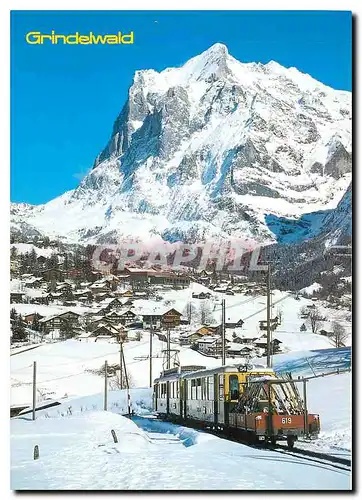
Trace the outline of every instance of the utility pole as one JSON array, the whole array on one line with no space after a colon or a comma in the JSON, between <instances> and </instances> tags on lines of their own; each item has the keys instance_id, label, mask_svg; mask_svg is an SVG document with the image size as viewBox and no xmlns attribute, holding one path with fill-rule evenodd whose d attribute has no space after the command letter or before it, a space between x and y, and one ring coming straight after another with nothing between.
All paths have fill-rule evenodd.
<instances>
[{"instance_id":1,"label":"utility pole","mask_svg":"<svg viewBox=\"0 0 362 500\"><path fill-rule=\"evenodd\" d=\"M167 331L167 365L167 369L170 369L170 329L168 326Z\"/></svg>"},{"instance_id":2,"label":"utility pole","mask_svg":"<svg viewBox=\"0 0 362 500\"><path fill-rule=\"evenodd\" d=\"M119 344L119 349L120 367L120 374L119 379L120 385L120 389L123 389L123 365L122 346L122 341L120 332L118 336Z\"/></svg>"},{"instance_id":3,"label":"utility pole","mask_svg":"<svg viewBox=\"0 0 362 500\"><path fill-rule=\"evenodd\" d=\"M128 411L128 415L131 416L131 409L130 400L129 383L127 369L125 360L124 355L123 346L122 349L122 354L124 369L125 373L125 377L127 393L127 401Z\"/></svg>"},{"instance_id":4,"label":"utility pole","mask_svg":"<svg viewBox=\"0 0 362 500\"><path fill-rule=\"evenodd\" d=\"M104 395L104 411L107 411L107 399L108 381L108 364L106 360L105 363L105 378Z\"/></svg>"},{"instance_id":5,"label":"utility pole","mask_svg":"<svg viewBox=\"0 0 362 500\"><path fill-rule=\"evenodd\" d=\"M34 361L33 364L33 395L32 393L33 399L33 406L32 418L33 422L35 419L36 401L36 361Z\"/></svg>"},{"instance_id":6,"label":"utility pole","mask_svg":"<svg viewBox=\"0 0 362 500\"><path fill-rule=\"evenodd\" d=\"M221 332L222 336L222 365L223 367L226 363L225 354L225 299L222 299L222 323L221 328L222 328Z\"/></svg>"},{"instance_id":7,"label":"utility pole","mask_svg":"<svg viewBox=\"0 0 362 500\"><path fill-rule=\"evenodd\" d=\"M153 383L152 376L152 362L153 348L152 344L153 328L153 318L151 315L150 337L149 356L149 387L152 387Z\"/></svg>"},{"instance_id":8,"label":"utility pole","mask_svg":"<svg viewBox=\"0 0 362 500\"><path fill-rule=\"evenodd\" d=\"M307 396L307 381L304 377L303 382L303 390L304 410L304 432L307 437L309 433L308 419L308 415Z\"/></svg>"},{"instance_id":9,"label":"utility pole","mask_svg":"<svg viewBox=\"0 0 362 500\"><path fill-rule=\"evenodd\" d=\"M271 292L270 279L270 265L268 262L267 267L267 367L270 368L271 366L271 335L270 314Z\"/></svg>"}]
</instances>

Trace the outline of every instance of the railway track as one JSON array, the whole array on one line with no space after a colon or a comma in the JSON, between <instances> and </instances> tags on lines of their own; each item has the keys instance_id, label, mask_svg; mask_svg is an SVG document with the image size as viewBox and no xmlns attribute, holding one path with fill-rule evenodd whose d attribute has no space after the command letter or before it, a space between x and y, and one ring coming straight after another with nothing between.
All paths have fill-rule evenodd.
<instances>
[{"instance_id":1,"label":"railway track","mask_svg":"<svg viewBox=\"0 0 362 500\"><path fill-rule=\"evenodd\" d=\"M328 466L334 469L347 472L351 472L351 460L348 458L332 455L311 450L293 448L293 450L289 450L287 446L282 444L270 445L253 444L247 441L225 433L220 430L196 427L188 423L181 423L176 425L178 425L214 435L218 437L254 448L271 451L294 458L298 458L306 462L313 462L317 465L322 466Z\"/></svg>"},{"instance_id":2,"label":"railway track","mask_svg":"<svg viewBox=\"0 0 362 500\"><path fill-rule=\"evenodd\" d=\"M275 451L284 452L284 451L290 454L296 453L300 456L304 456L322 460L327 460L336 464L340 464L347 467L351 467L351 459L337 456L323 453L312 450L309 450L297 448L289 451L287 446L279 444L277 444L274 448Z\"/></svg>"},{"instance_id":3,"label":"railway track","mask_svg":"<svg viewBox=\"0 0 362 500\"><path fill-rule=\"evenodd\" d=\"M319 452L313 450L309 450L297 448L293 448L293 450L289 450L287 446L280 444L272 445L252 444L246 440L226 435L222 432L214 431L206 429L205 431L214 434L221 438L233 441L254 448L273 451L281 454L288 455L291 457L299 458L304 460L321 464L328 465L336 469L347 471L351 471L351 459L346 458Z\"/></svg>"},{"instance_id":4,"label":"railway track","mask_svg":"<svg viewBox=\"0 0 362 500\"><path fill-rule=\"evenodd\" d=\"M347 459L343 459L332 455L315 452L309 450L305 450L295 449L294 451L281 449L277 446L272 449L271 447L272 451L288 456L298 458L308 462L312 462L316 464L325 465L334 469L349 472L351 471L351 461Z\"/></svg>"}]
</instances>

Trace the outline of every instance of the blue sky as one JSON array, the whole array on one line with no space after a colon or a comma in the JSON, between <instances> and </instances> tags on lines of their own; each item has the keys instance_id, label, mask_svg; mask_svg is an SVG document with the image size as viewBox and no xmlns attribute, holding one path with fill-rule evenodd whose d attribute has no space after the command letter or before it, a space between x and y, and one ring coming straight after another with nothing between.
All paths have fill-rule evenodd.
<instances>
[{"instance_id":1,"label":"blue sky","mask_svg":"<svg viewBox=\"0 0 362 500\"><path fill-rule=\"evenodd\" d=\"M15 202L43 203L75 187L92 165L96 156L106 145L115 119L123 106L135 70L151 68L158 70L171 66L178 66L217 42L225 43L234 57L244 62L266 62L274 60L285 66L294 66L335 89L351 90L352 81L352 21L350 12L226 11L188 11L180 12L150 11L146 12L104 11L12 11L11 16L11 200ZM58 33L93 32L99 34L134 31L134 45L28 45L24 37L30 30L49 34L52 29Z\"/></svg>"}]
</instances>

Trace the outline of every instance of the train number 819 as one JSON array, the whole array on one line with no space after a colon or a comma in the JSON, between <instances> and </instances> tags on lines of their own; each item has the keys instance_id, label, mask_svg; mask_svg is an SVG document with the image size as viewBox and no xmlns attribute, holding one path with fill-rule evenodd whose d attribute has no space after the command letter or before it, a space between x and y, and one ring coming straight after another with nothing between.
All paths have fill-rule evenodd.
<instances>
[{"instance_id":1,"label":"train number 819","mask_svg":"<svg viewBox=\"0 0 362 500\"><path fill-rule=\"evenodd\" d=\"M291 423L292 420L291 417L285 417L281 419L281 423L284 424Z\"/></svg>"}]
</instances>

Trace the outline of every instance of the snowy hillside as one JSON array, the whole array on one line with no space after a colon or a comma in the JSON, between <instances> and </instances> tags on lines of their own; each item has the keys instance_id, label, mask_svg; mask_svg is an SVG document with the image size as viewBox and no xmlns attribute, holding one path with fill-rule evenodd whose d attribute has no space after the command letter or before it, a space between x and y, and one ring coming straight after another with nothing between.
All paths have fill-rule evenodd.
<instances>
[{"instance_id":1,"label":"snowy hillside","mask_svg":"<svg viewBox=\"0 0 362 500\"><path fill-rule=\"evenodd\" d=\"M139 490L170 489L174 490L207 489L288 490L350 489L350 473L296 457L284 457L271 450L252 448L188 428L158 421L135 418L134 423L121 415L127 412L126 391L109 391L108 412L103 411L103 393L65 400L60 406L38 411L36 420L32 421L29 415L20 416L11 420L11 488L16 489L98 489ZM318 450L348 457L351 443L351 429L350 374L344 374L316 379L309 382L308 390L310 411L316 411L321 415L322 429L321 438L312 443ZM150 414L151 389L135 389L130 391L132 407L138 415ZM39 460L31 460L35 444L39 446ZM112 442L111 429L116 431L118 443ZM294 355L294 361L298 362L298 355Z\"/></svg>"},{"instance_id":2,"label":"snowy hillside","mask_svg":"<svg viewBox=\"0 0 362 500\"><path fill-rule=\"evenodd\" d=\"M169 68L159 73L153 70L136 71L125 105L115 122L108 145L97 157L93 169L76 188L42 206L12 205L12 231L39 232L61 237L68 241L93 242L108 242L124 236L144 240L150 238L174 241L200 242L213 237L251 237L264 243L280 240L280 218L287 218L295 240L307 236L301 229L304 214L313 214L308 234L315 235L326 229L333 232L345 225L344 218L332 215L351 181L351 93L333 90L294 68L285 68L273 61L267 64L239 62L229 54L225 45L215 44L205 52L191 59L179 68ZM327 210L328 219L320 223L320 216L313 213ZM346 198L347 213L350 204Z\"/></svg>"}]
</instances>

